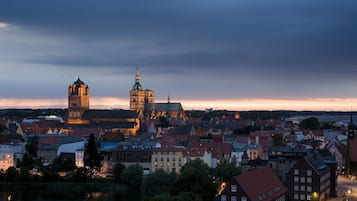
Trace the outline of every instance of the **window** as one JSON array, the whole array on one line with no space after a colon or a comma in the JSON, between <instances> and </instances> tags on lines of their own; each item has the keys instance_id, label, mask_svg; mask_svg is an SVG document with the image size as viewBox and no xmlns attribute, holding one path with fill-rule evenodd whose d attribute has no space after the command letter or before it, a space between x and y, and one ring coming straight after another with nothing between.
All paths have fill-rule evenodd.
<instances>
[{"instance_id":1,"label":"window","mask_svg":"<svg viewBox=\"0 0 357 201\"><path fill-rule=\"evenodd\" d=\"M294 185L294 191L299 191L299 186L298 185Z\"/></svg>"},{"instance_id":2,"label":"window","mask_svg":"<svg viewBox=\"0 0 357 201\"><path fill-rule=\"evenodd\" d=\"M294 178L294 182L299 182L299 177L295 176Z\"/></svg>"},{"instance_id":3,"label":"window","mask_svg":"<svg viewBox=\"0 0 357 201\"><path fill-rule=\"evenodd\" d=\"M299 175L299 169L294 169L294 175Z\"/></svg>"},{"instance_id":4,"label":"window","mask_svg":"<svg viewBox=\"0 0 357 201\"><path fill-rule=\"evenodd\" d=\"M306 197L307 197L307 200L312 200L312 196L308 194Z\"/></svg>"},{"instance_id":5,"label":"window","mask_svg":"<svg viewBox=\"0 0 357 201\"><path fill-rule=\"evenodd\" d=\"M305 200L305 194L300 194L300 200Z\"/></svg>"},{"instance_id":6,"label":"window","mask_svg":"<svg viewBox=\"0 0 357 201\"><path fill-rule=\"evenodd\" d=\"M247 197L241 197L241 201L247 201Z\"/></svg>"},{"instance_id":7,"label":"window","mask_svg":"<svg viewBox=\"0 0 357 201\"><path fill-rule=\"evenodd\" d=\"M237 196L232 196L231 199L231 201L237 201Z\"/></svg>"},{"instance_id":8,"label":"window","mask_svg":"<svg viewBox=\"0 0 357 201\"><path fill-rule=\"evenodd\" d=\"M221 201L227 201L227 199L226 195L221 195Z\"/></svg>"},{"instance_id":9,"label":"window","mask_svg":"<svg viewBox=\"0 0 357 201\"><path fill-rule=\"evenodd\" d=\"M305 183L305 177L301 177L300 180L301 183Z\"/></svg>"},{"instance_id":10,"label":"window","mask_svg":"<svg viewBox=\"0 0 357 201\"><path fill-rule=\"evenodd\" d=\"M307 183L312 183L312 178L311 177L307 177Z\"/></svg>"},{"instance_id":11,"label":"window","mask_svg":"<svg viewBox=\"0 0 357 201\"><path fill-rule=\"evenodd\" d=\"M294 199L296 200L300 197L299 196L296 192L294 195Z\"/></svg>"},{"instance_id":12,"label":"window","mask_svg":"<svg viewBox=\"0 0 357 201\"><path fill-rule=\"evenodd\" d=\"M237 192L237 185L231 185L231 192Z\"/></svg>"},{"instance_id":13,"label":"window","mask_svg":"<svg viewBox=\"0 0 357 201\"><path fill-rule=\"evenodd\" d=\"M307 186L307 192L312 192L312 187L311 186Z\"/></svg>"},{"instance_id":14,"label":"window","mask_svg":"<svg viewBox=\"0 0 357 201\"><path fill-rule=\"evenodd\" d=\"M303 186L300 186L300 191L305 191L305 186L301 185Z\"/></svg>"},{"instance_id":15,"label":"window","mask_svg":"<svg viewBox=\"0 0 357 201\"><path fill-rule=\"evenodd\" d=\"M312 170L307 170L307 176L312 176Z\"/></svg>"}]
</instances>

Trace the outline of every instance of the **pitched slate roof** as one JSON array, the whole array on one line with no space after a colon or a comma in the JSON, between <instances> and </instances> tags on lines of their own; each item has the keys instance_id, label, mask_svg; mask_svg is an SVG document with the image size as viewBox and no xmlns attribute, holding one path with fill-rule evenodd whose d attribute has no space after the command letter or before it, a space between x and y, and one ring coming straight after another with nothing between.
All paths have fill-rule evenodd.
<instances>
[{"instance_id":1,"label":"pitched slate roof","mask_svg":"<svg viewBox=\"0 0 357 201\"><path fill-rule=\"evenodd\" d=\"M183 109L181 103L155 103L155 111L183 111Z\"/></svg>"},{"instance_id":2,"label":"pitched slate roof","mask_svg":"<svg viewBox=\"0 0 357 201\"><path fill-rule=\"evenodd\" d=\"M96 119L123 119L136 118L138 117L138 113L136 111L126 110L86 110L83 115L83 119L87 120Z\"/></svg>"},{"instance_id":3,"label":"pitched slate roof","mask_svg":"<svg viewBox=\"0 0 357 201\"><path fill-rule=\"evenodd\" d=\"M313 153L304 157L304 158L311 166L311 167L315 169L319 175L324 175L327 171L328 173L329 169L324 162L324 160L322 156L318 153Z\"/></svg>"},{"instance_id":4,"label":"pitched slate roof","mask_svg":"<svg viewBox=\"0 0 357 201\"><path fill-rule=\"evenodd\" d=\"M267 168L260 168L253 170L247 172L239 176L234 177L236 181L240 184L241 187L245 192L251 201L267 201L274 200L287 192L287 189L281 182L275 174L270 168L266 167Z\"/></svg>"}]
</instances>

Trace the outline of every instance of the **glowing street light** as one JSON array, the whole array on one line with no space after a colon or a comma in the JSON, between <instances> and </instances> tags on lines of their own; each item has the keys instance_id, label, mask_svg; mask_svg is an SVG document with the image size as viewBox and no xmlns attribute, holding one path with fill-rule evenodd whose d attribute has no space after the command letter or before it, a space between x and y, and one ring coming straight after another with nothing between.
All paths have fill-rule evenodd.
<instances>
[{"instance_id":1,"label":"glowing street light","mask_svg":"<svg viewBox=\"0 0 357 201\"><path fill-rule=\"evenodd\" d=\"M313 192L312 196L313 200L318 200L319 196L320 195L316 192Z\"/></svg>"}]
</instances>

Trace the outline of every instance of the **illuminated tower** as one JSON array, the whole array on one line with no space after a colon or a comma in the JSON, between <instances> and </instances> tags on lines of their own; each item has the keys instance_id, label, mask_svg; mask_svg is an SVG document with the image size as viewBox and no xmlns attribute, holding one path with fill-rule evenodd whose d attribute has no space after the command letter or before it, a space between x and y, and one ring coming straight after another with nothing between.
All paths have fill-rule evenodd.
<instances>
[{"instance_id":1,"label":"illuminated tower","mask_svg":"<svg viewBox=\"0 0 357 201\"><path fill-rule=\"evenodd\" d=\"M130 91L130 110L135 110L141 114L139 115L143 115L144 107L145 109L145 104L152 103L154 103L154 91L148 89L144 90L143 89L140 83L140 78L139 67L137 66L136 68L135 83Z\"/></svg>"},{"instance_id":2,"label":"illuminated tower","mask_svg":"<svg viewBox=\"0 0 357 201\"><path fill-rule=\"evenodd\" d=\"M82 81L78 78L73 84L69 86L68 93L68 124L81 124L82 122L82 117L83 113L87 110L89 110L89 87Z\"/></svg>"}]
</instances>

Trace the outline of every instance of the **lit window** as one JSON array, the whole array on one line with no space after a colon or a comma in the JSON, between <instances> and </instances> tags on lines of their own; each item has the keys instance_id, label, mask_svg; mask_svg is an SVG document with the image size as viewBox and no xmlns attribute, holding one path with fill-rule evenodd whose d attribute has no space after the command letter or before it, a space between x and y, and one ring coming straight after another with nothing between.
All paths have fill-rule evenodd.
<instances>
[{"instance_id":1,"label":"lit window","mask_svg":"<svg viewBox=\"0 0 357 201\"><path fill-rule=\"evenodd\" d=\"M231 185L231 192L237 192L237 185Z\"/></svg>"}]
</instances>

